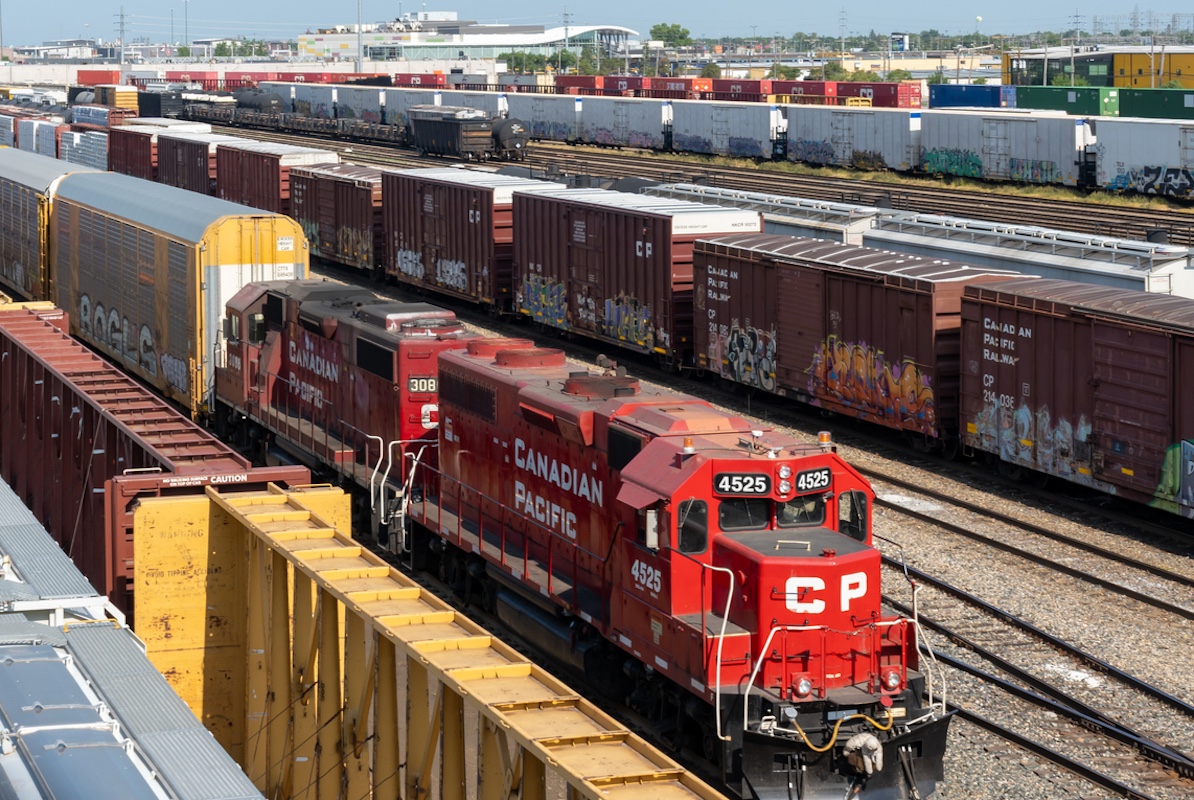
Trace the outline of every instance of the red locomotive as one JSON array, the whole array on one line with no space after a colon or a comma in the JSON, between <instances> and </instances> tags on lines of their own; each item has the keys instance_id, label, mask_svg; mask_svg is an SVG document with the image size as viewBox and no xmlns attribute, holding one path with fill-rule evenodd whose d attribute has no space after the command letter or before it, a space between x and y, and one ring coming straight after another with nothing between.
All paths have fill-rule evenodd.
<instances>
[{"instance_id":1,"label":"red locomotive","mask_svg":"<svg viewBox=\"0 0 1194 800\"><path fill-rule=\"evenodd\" d=\"M246 284L228 303L226 365L217 369L217 393L222 409L216 421L219 432L241 437L241 443L260 444L275 456L331 472L366 490L356 494L367 502L375 529L387 520L401 497L407 453L433 460L437 414L437 354L446 349L463 347L469 338L451 312L428 304L387 301L361 289L327 281L301 280Z\"/></svg>"},{"instance_id":2,"label":"red locomotive","mask_svg":"<svg viewBox=\"0 0 1194 800\"><path fill-rule=\"evenodd\" d=\"M571 372L560 351L537 348L525 340L474 339L464 349L440 352L439 468L417 469L409 512L416 566L437 566L446 579L473 592L511 624L655 720L664 731L722 761L728 781L747 798L927 797L940 779L949 715L940 703L922 704L927 678L919 672L914 622L880 613L880 554L871 545L872 488L837 453L827 437L818 445L796 442L688 396L644 388L621 372Z\"/></svg>"}]
</instances>

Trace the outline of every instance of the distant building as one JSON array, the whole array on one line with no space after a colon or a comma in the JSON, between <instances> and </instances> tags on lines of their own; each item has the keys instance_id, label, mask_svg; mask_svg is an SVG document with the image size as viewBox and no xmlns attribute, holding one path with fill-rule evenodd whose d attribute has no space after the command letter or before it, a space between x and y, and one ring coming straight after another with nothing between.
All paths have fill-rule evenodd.
<instances>
[{"instance_id":1,"label":"distant building","mask_svg":"<svg viewBox=\"0 0 1194 800\"><path fill-rule=\"evenodd\" d=\"M9 47L15 58L28 61L47 60L72 60L93 58L97 56L96 44L94 40L88 39L69 39L44 42L41 46Z\"/></svg>"},{"instance_id":2,"label":"distant building","mask_svg":"<svg viewBox=\"0 0 1194 800\"><path fill-rule=\"evenodd\" d=\"M495 59L502 53L514 51L535 55L549 55L565 48L576 51L588 45L600 55L622 54L629 38L638 35L637 31L617 26L574 26L547 28L540 25L493 25L457 19L456 12L420 12L389 22L362 25L361 33L365 60ZM298 36L298 57L352 60L357 59L357 25L345 25Z\"/></svg>"},{"instance_id":3,"label":"distant building","mask_svg":"<svg viewBox=\"0 0 1194 800\"><path fill-rule=\"evenodd\" d=\"M1184 87L1194 87L1194 46L1159 45L1155 46L1087 46L1038 48L1006 51L1002 57L1003 83L1020 85L1051 85L1056 81L1067 82L1072 73L1092 87L1112 87L1159 88L1176 81Z\"/></svg>"}]
</instances>

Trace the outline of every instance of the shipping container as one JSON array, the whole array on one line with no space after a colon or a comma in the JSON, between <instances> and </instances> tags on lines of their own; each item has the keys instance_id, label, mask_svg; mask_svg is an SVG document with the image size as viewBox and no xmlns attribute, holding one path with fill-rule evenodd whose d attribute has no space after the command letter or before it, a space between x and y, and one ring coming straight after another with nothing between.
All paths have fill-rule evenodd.
<instances>
[{"instance_id":1,"label":"shipping container","mask_svg":"<svg viewBox=\"0 0 1194 800\"><path fill-rule=\"evenodd\" d=\"M1070 115L1089 116L1120 116L1119 90L1112 87L1070 86L1036 86L1024 85L1017 88L1017 108L1030 109L1063 111Z\"/></svg>"},{"instance_id":2,"label":"shipping container","mask_svg":"<svg viewBox=\"0 0 1194 800\"><path fill-rule=\"evenodd\" d=\"M911 110L849 108L798 104L785 106L787 121L787 156L789 160L817 165L830 165L863 169L907 171L916 169L920 161L921 139L921 112Z\"/></svg>"},{"instance_id":3,"label":"shipping container","mask_svg":"<svg viewBox=\"0 0 1194 800\"><path fill-rule=\"evenodd\" d=\"M52 300L70 313L71 332L201 418L211 412L215 363L223 349L224 304L248 281L305 278L308 264L308 247L299 225L287 217L115 173L74 173L59 181L50 227Z\"/></svg>"},{"instance_id":4,"label":"shipping container","mask_svg":"<svg viewBox=\"0 0 1194 800\"><path fill-rule=\"evenodd\" d=\"M1064 281L1040 280L967 288L962 309L963 333L961 403L963 444L998 456L1006 471L1030 470L1194 518L1194 301Z\"/></svg>"},{"instance_id":5,"label":"shipping container","mask_svg":"<svg viewBox=\"0 0 1194 800\"><path fill-rule=\"evenodd\" d=\"M585 97L582 102L581 113L582 119L578 139L581 143L609 146L642 148L656 150L667 149L672 121L671 101L665 99L645 98Z\"/></svg>"},{"instance_id":6,"label":"shipping container","mask_svg":"<svg viewBox=\"0 0 1194 800\"><path fill-rule=\"evenodd\" d=\"M779 102L801 102L802 97L815 104L833 104L833 100L837 95L837 81L789 80L773 80L771 84L773 93Z\"/></svg>"},{"instance_id":7,"label":"shipping container","mask_svg":"<svg viewBox=\"0 0 1194 800\"><path fill-rule=\"evenodd\" d=\"M712 79L712 89L704 95L704 99L720 101L774 102L770 97L773 93L773 81L765 79L761 80L735 79Z\"/></svg>"},{"instance_id":8,"label":"shipping container","mask_svg":"<svg viewBox=\"0 0 1194 800\"><path fill-rule=\"evenodd\" d=\"M490 75L486 73L467 73L451 72L446 75L446 87L477 91L490 91L493 87Z\"/></svg>"},{"instance_id":9,"label":"shipping container","mask_svg":"<svg viewBox=\"0 0 1194 800\"><path fill-rule=\"evenodd\" d=\"M216 191L217 161L217 147L222 144L234 144L250 141L243 138L221 134L177 132L171 131L158 135L158 166L157 181L163 184L203 194L214 195Z\"/></svg>"},{"instance_id":10,"label":"shipping container","mask_svg":"<svg viewBox=\"0 0 1194 800\"><path fill-rule=\"evenodd\" d=\"M595 189L536 190L514 192L514 268L515 310L542 325L572 332L656 357L669 368L692 365L693 292L692 256L694 240L725 233L762 230L758 212L713 207L690 202Z\"/></svg>"},{"instance_id":11,"label":"shipping container","mask_svg":"<svg viewBox=\"0 0 1194 800\"><path fill-rule=\"evenodd\" d=\"M959 317L963 284L1008 280L1022 276L822 240L762 234L730 236L697 241L693 258L693 282L697 287L694 318L696 365L731 381L934 440L957 432Z\"/></svg>"},{"instance_id":12,"label":"shipping container","mask_svg":"<svg viewBox=\"0 0 1194 800\"><path fill-rule=\"evenodd\" d=\"M922 113L921 143L923 150L921 168L928 173L992 180L1039 184L1080 185L1087 174L1086 159L1087 147L1094 144L1094 130L1086 118L1072 117L1060 112L1011 113L996 111L929 110Z\"/></svg>"},{"instance_id":13,"label":"shipping container","mask_svg":"<svg viewBox=\"0 0 1194 800\"><path fill-rule=\"evenodd\" d=\"M1171 89L1119 88L1120 116L1166 119L1194 119L1194 89Z\"/></svg>"},{"instance_id":14,"label":"shipping container","mask_svg":"<svg viewBox=\"0 0 1194 800\"><path fill-rule=\"evenodd\" d=\"M272 481L298 485L310 483L309 470L294 466L258 468L122 371L64 333L66 315L62 311L0 310L0 349L6 367L0 373L0 426L6 433L0 453L0 471L89 581L130 617L135 613L133 515L140 498L202 494L208 485L234 484L238 489L263 488Z\"/></svg>"},{"instance_id":15,"label":"shipping container","mask_svg":"<svg viewBox=\"0 0 1194 800\"><path fill-rule=\"evenodd\" d=\"M96 103L112 108L121 108L137 112L137 90L135 86L117 85L96 85Z\"/></svg>"},{"instance_id":16,"label":"shipping container","mask_svg":"<svg viewBox=\"0 0 1194 800\"><path fill-rule=\"evenodd\" d=\"M391 125L409 126L409 109L415 106L424 105L440 105L440 91L433 89L405 88L393 88L383 90L383 104L385 112L385 122Z\"/></svg>"},{"instance_id":17,"label":"shipping container","mask_svg":"<svg viewBox=\"0 0 1194 800\"><path fill-rule=\"evenodd\" d=\"M1096 149L1096 182L1102 188L1182 198L1194 197L1194 121L1129 118L1100 118L1094 122L1099 145Z\"/></svg>"},{"instance_id":18,"label":"shipping container","mask_svg":"<svg viewBox=\"0 0 1194 800\"><path fill-rule=\"evenodd\" d=\"M310 244L312 255L340 264L367 271L381 267L384 241L382 234L382 169L346 164L331 165L293 168L290 173L292 216L300 225Z\"/></svg>"},{"instance_id":19,"label":"shipping container","mask_svg":"<svg viewBox=\"0 0 1194 800\"><path fill-rule=\"evenodd\" d=\"M76 80L79 85L91 87L108 84L119 84L122 80L121 70L118 68L112 69L90 68L79 68L76 74Z\"/></svg>"},{"instance_id":20,"label":"shipping container","mask_svg":"<svg viewBox=\"0 0 1194 800\"><path fill-rule=\"evenodd\" d=\"M391 79L395 87L416 87L439 88L447 85L446 76L441 72L433 73L394 73Z\"/></svg>"},{"instance_id":21,"label":"shipping container","mask_svg":"<svg viewBox=\"0 0 1194 800\"><path fill-rule=\"evenodd\" d=\"M57 189L62 179L71 172L96 172L90 168L4 147L0 152L0 244L0 283L6 291L28 300L50 300L50 244L48 237L49 220Z\"/></svg>"},{"instance_id":22,"label":"shipping container","mask_svg":"<svg viewBox=\"0 0 1194 800\"><path fill-rule=\"evenodd\" d=\"M497 86L504 91L537 91L543 88L554 86L553 77L545 73L522 74L516 73L502 73L497 76Z\"/></svg>"},{"instance_id":23,"label":"shipping container","mask_svg":"<svg viewBox=\"0 0 1194 800\"><path fill-rule=\"evenodd\" d=\"M555 84L558 94L599 94L604 87L604 75L567 75L557 74L555 78Z\"/></svg>"},{"instance_id":24,"label":"shipping container","mask_svg":"<svg viewBox=\"0 0 1194 800\"><path fill-rule=\"evenodd\" d=\"M939 260L962 261L972 265L1012 271L1047 278L1078 281L1124 289L1194 297L1194 253L1188 248L1166 244L1113 238L1026 225L1018 225L925 214L901 213L881 219L861 236L865 245Z\"/></svg>"},{"instance_id":25,"label":"shipping container","mask_svg":"<svg viewBox=\"0 0 1194 800\"><path fill-rule=\"evenodd\" d=\"M530 132L531 138L537 140L573 142L579 137L582 117L582 104L585 98L576 96L527 93L506 94L510 117L524 122Z\"/></svg>"},{"instance_id":26,"label":"shipping container","mask_svg":"<svg viewBox=\"0 0 1194 800\"><path fill-rule=\"evenodd\" d=\"M869 100L871 107L920 109L922 105L921 94L921 84L917 81L902 82L896 83L839 81L837 85L837 97L852 97Z\"/></svg>"},{"instance_id":27,"label":"shipping container","mask_svg":"<svg viewBox=\"0 0 1194 800\"><path fill-rule=\"evenodd\" d=\"M184 108L184 102L180 91L138 91L138 112L140 117L161 118L176 118L182 115Z\"/></svg>"},{"instance_id":28,"label":"shipping container","mask_svg":"<svg viewBox=\"0 0 1194 800\"><path fill-rule=\"evenodd\" d=\"M387 278L489 306L500 312L512 311L513 192L540 188L558 190L557 184L471 170L433 168L386 172L382 178Z\"/></svg>"},{"instance_id":29,"label":"shipping container","mask_svg":"<svg viewBox=\"0 0 1194 800\"><path fill-rule=\"evenodd\" d=\"M290 196L289 173L291 167L339 163L339 153L316 148L256 141L245 141L232 144L222 143L217 145L217 197L273 213L286 214L290 213Z\"/></svg>"},{"instance_id":30,"label":"shipping container","mask_svg":"<svg viewBox=\"0 0 1194 800\"><path fill-rule=\"evenodd\" d=\"M672 102L672 136L674 149L693 153L751 158L767 160L783 156L787 143L786 135L787 125L784 113L778 105L766 103L718 103L677 100Z\"/></svg>"},{"instance_id":31,"label":"shipping container","mask_svg":"<svg viewBox=\"0 0 1194 800\"><path fill-rule=\"evenodd\" d=\"M361 87L341 86L337 88L336 101L336 117L344 119L356 119L372 123L379 123L383 121L383 96L384 90L380 87Z\"/></svg>"},{"instance_id":32,"label":"shipping container","mask_svg":"<svg viewBox=\"0 0 1194 800\"><path fill-rule=\"evenodd\" d=\"M928 108L964 107L969 108L995 108L1007 106L1003 91L1007 87L996 85L959 84L929 84Z\"/></svg>"},{"instance_id":33,"label":"shipping container","mask_svg":"<svg viewBox=\"0 0 1194 800\"><path fill-rule=\"evenodd\" d=\"M643 76L613 75L607 75L604 79L603 89L606 94L617 93L628 93L634 95L638 94L649 85L651 79Z\"/></svg>"}]
</instances>

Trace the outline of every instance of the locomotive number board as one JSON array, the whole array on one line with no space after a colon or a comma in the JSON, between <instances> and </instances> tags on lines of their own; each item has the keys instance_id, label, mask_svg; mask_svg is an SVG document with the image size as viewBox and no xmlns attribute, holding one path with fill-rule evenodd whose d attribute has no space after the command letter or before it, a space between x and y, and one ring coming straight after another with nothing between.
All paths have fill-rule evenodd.
<instances>
[{"instance_id":1,"label":"locomotive number board","mask_svg":"<svg viewBox=\"0 0 1194 800\"><path fill-rule=\"evenodd\" d=\"M831 469L827 467L805 471L798 474L795 479L795 488L798 493L804 493L827 489L831 486Z\"/></svg>"},{"instance_id":2,"label":"locomotive number board","mask_svg":"<svg viewBox=\"0 0 1194 800\"><path fill-rule=\"evenodd\" d=\"M771 495L771 480L768 475L759 473L717 473L714 477L714 492L721 495Z\"/></svg>"}]
</instances>

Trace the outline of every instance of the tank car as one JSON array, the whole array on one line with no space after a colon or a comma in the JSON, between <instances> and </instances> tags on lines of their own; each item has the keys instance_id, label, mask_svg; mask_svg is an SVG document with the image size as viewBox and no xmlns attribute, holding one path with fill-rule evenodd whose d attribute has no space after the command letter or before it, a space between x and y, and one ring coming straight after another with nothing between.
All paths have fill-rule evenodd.
<instances>
[{"instance_id":1,"label":"tank car","mask_svg":"<svg viewBox=\"0 0 1194 800\"><path fill-rule=\"evenodd\" d=\"M596 375L567 366L561 351L537 348L525 340L478 339L440 356L439 468L417 467L408 518L414 565L434 569L560 659L584 670L596 684L650 717L678 745L694 745L723 765L728 783L747 798L897 798L930 795L940 779L949 715L941 703L922 704L928 677L919 671L915 621L882 615L879 552L870 544L873 490L827 440L811 444L757 428L757 423L719 411L703 401L662 389L647 389L614 367Z\"/></svg>"},{"instance_id":2,"label":"tank car","mask_svg":"<svg viewBox=\"0 0 1194 800\"><path fill-rule=\"evenodd\" d=\"M216 371L216 390L220 405L216 428L273 460L295 461L360 487L358 513L370 515L375 526L384 524L393 505L400 501L406 453L434 461L435 430L438 420L436 355L442 350L463 347L471 335L465 333L452 312L426 304L387 301L361 289L331 282L308 280L252 283L245 286L227 304L228 324L225 364Z\"/></svg>"}]
</instances>

